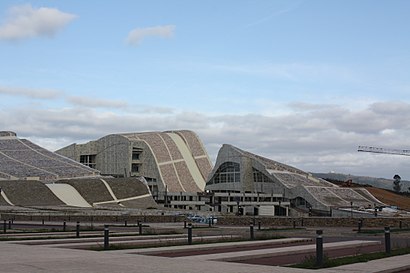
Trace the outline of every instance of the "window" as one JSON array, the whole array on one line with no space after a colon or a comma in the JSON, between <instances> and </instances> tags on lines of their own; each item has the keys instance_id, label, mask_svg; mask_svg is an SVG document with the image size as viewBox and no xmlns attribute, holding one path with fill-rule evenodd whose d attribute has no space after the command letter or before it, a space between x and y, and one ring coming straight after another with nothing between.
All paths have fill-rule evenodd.
<instances>
[{"instance_id":1,"label":"window","mask_svg":"<svg viewBox=\"0 0 410 273\"><path fill-rule=\"evenodd\" d=\"M137 161L140 160L140 156L142 152L142 150L138 148L133 148L132 151L132 159L133 161Z\"/></svg>"},{"instance_id":2,"label":"window","mask_svg":"<svg viewBox=\"0 0 410 273\"><path fill-rule=\"evenodd\" d=\"M91 168L95 169L96 167L96 155L80 155L80 163L81 163Z\"/></svg>"},{"instance_id":3,"label":"window","mask_svg":"<svg viewBox=\"0 0 410 273\"><path fill-rule=\"evenodd\" d=\"M140 164L135 164L134 162L131 166L131 172L134 173L139 173L140 169Z\"/></svg>"},{"instance_id":4,"label":"window","mask_svg":"<svg viewBox=\"0 0 410 273\"><path fill-rule=\"evenodd\" d=\"M253 169L253 176L254 182L274 182L264 174L261 172L254 168Z\"/></svg>"},{"instance_id":5,"label":"window","mask_svg":"<svg viewBox=\"0 0 410 273\"><path fill-rule=\"evenodd\" d=\"M240 181L240 166L238 163L232 162L225 162L220 166L211 180L211 184L226 183L239 183Z\"/></svg>"}]
</instances>

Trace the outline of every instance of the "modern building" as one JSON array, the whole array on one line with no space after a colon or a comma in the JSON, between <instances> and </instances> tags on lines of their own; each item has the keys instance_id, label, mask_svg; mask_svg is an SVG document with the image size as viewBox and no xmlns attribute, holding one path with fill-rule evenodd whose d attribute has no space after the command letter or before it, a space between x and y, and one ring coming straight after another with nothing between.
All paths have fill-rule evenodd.
<instances>
[{"instance_id":1,"label":"modern building","mask_svg":"<svg viewBox=\"0 0 410 273\"><path fill-rule=\"evenodd\" d=\"M0 206L62 206L85 207L110 206L142 208L151 208L157 206L143 177L120 178L102 177L98 171L73 160L47 150L25 139L18 138L16 133L8 131L0 131Z\"/></svg>"},{"instance_id":2,"label":"modern building","mask_svg":"<svg viewBox=\"0 0 410 273\"><path fill-rule=\"evenodd\" d=\"M88 167L73 160L47 150L33 143L26 139L22 139L18 138L15 132L5 131L0 131L0 179L15 180L21 179L25 180L54 181L61 179L72 178L94 177L99 176L99 171Z\"/></svg>"},{"instance_id":3,"label":"modern building","mask_svg":"<svg viewBox=\"0 0 410 273\"><path fill-rule=\"evenodd\" d=\"M289 209L289 206L296 210L308 212L308 211L323 215L331 215L332 209L365 207L365 208L378 206L383 204L363 188L343 188L321 179L315 178L311 174L298 169L242 150L234 146L224 144L218 154L216 164L210 175L205 188L208 192L213 192L215 196L222 195L215 203L218 211L227 212L235 212L241 204L245 207L245 212L259 214L258 209L268 209L265 205L271 206L271 210L283 215L283 208ZM262 204L261 200L265 200L271 196L270 203ZM235 205L235 195L244 196L236 201L240 204Z\"/></svg>"},{"instance_id":4,"label":"modern building","mask_svg":"<svg viewBox=\"0 0 410 273\"><path fill-rule=\"evenodd\" d=\"M55 152L97 170L103 175L107 175L115 177L126 177L141 176L145 178L155 199L163 199L163 194L173 193L177 195L187 192L194 193L204 191L206 180L212 168L209 157L200 139L194 132L185 130L177 131L111 134L84 144L72 144Z\"/></svg>"}]
</instances>

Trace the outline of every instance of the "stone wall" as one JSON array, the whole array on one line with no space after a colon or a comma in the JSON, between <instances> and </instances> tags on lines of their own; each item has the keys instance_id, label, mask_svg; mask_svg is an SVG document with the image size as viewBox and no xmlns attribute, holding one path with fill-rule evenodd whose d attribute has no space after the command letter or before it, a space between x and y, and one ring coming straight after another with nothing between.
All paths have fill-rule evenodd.
<instances>
[{"instance_id":1,"label":"stone wall","mask_svg":"<svg viewBox=\"0 0 410 273\"><path fill-rule=\"evenodd\" d=\"M81 223L124 223L126 220L129 225L134 224L138 222L138 221L148 223L163 223L178 222L182 222L186 220L185 216L161 215L117 215L119 216L111 215L75 215L53 214L24 214L4 213L0 213L0 221L4 220L25 221L36 221L40 222L44 221L55 222L60 222L67 221L74 222L78 221Z\"/></svg>"},{"instance_id":2,"label":"stone wall","mask_svg":"<svg viewBox=\"0 0 410 273\"><path fill-rule=\"evenodd\" d=\"M297 217L248 217L245 216L241 217L218 217L218 225L250 226L248 224L255 222L255 224L261 223L262 226L276 227L293 226L293 222L295 221L295 225L299 227L302 226L302 221L304 227L357 227L359 221L362 220L364 228L369 227L383 227L387 226L394 227L399 227L401 220L403 228L410 228L410 218L362 218L341 218L319 217L307 217L303 218Z\"/></svg>"}]
</instances>

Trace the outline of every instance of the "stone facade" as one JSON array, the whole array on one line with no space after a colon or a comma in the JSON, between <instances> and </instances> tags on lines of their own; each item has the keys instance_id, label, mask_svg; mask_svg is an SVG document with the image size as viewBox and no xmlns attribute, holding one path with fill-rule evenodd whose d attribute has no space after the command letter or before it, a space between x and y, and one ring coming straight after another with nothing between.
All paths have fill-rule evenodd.
<instances>
[{"instance_id":1,"label":"stone facade","mask_svg":"<svg viewBox=\"0 0 410 273\"><path fill-rule=\"evenodd\" d=\"M233 146L225 144L219 151L215 167L208 178L206 189L213 192L240 192L274 194L280 194L284 200L289 201L293 207L306 211L310 211L324 215L330 215L332 209L342 207L367 208L382 205L384 205L364 189L354 188L342 188L324 180L313 177L311 174L298 169L242 150ZM240 173L240 179L237 179L236 173Z\"/></svg>"},{"instance_id":2,"label":"stone facade","mask_svg":"<svg viewBox=\"0 0 410 273\"><path fill-rule=\"evenodd\" d=\"M145 177L154 196L164 191L171 192L203 192L205 185L205 181L212 167L207 153L197 135L191 131L182 130L178 131L154 132L115 134L105 136L97 140L82 144L73 144L61 149L56 152L60 154L93 167L101 172L102 175L107 175L117 177L122 177L141 176Z\"/></svg>"}]
</instances>

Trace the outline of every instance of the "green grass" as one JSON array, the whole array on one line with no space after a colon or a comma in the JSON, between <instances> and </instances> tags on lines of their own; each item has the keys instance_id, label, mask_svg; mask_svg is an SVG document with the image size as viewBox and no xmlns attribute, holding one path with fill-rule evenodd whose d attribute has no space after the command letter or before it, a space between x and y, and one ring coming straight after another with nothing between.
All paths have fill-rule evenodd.
<instances>
[{"instance_id":1,"label":"green grass","mask_svg":"<svg viewBox=\"0 0 410 273\"><path fill-rule=\"evenodd\" d=\"M410 247L406 247L408 248L403 248L392 250L390 254L383 252L379 252L362 254L358 255L345 257L330 259L325 254L322 266L316 266L316 257L311 255L307 257L300 263L291 266L289 267L308 269L316 269L334 267L343 265L363 262L367 262L372 260L385 258L393 256L404 255L410 253Z\"/></svg>"}]
</instances>

